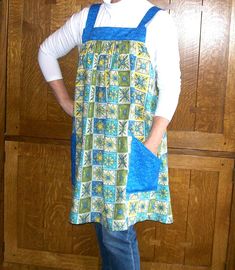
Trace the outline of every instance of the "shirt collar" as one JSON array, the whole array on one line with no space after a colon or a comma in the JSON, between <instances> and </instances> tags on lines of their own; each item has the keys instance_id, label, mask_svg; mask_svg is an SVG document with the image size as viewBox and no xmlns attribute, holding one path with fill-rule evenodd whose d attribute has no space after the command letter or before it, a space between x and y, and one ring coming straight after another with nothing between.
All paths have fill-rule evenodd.
<instances>
[{"instance_id":1,"label":"shirt collar","mask_svg":"<svg viewBox=\"0 0 235 270\"><path fill-rule=\"evenodd\" d=\"M121 0L117 2L113 3L111 3L111 0L103 0L104 4L104 8L105 7L107 11L112 13L115 12L115 13L124 9L126 9L135 2L138 0Z\"/></svg>"}]
</instances>

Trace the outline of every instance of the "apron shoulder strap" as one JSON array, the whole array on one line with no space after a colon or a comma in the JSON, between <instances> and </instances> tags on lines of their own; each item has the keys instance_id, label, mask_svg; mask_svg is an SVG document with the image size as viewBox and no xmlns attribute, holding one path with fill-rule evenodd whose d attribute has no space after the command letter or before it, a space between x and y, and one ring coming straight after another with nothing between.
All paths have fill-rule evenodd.
<instances>
[{"instance_id":1,"label":"apron shoulder strap","mask_svg":"<svg viewBox=\"0 0 235 270\"><path fill-rule=\"evenodd\" d=\"M101 4L94 4L90 6L87 19L86 21L86 25L85 28L86 32L90 32L93 28L95 24L96 19L100 8Z\"/></svg>"},{"instance_id":2,"label":"apron shoulder strap","mask_svg":"<svg viewBox=\"0 0 235 270\"><path fill-rule=\"evenodd\" d=\"M144 28L147 23L152 19L159 10L160 10L162 9L156 6L154 6L150 8L145 15L141 21L138 26L138 28Z\"/></svg>"}]
</instances>

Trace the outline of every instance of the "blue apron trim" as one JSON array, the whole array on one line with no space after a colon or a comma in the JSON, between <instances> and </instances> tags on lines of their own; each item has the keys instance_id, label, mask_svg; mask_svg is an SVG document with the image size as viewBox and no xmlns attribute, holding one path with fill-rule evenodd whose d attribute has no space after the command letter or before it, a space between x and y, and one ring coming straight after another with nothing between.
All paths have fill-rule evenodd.
<instances>
[{"instance_id":1,"label":"blue apron trim","mask_svg":"<svg viewBox=\"0 0 235 270\"><path fill-rule=\"evenodd\" d=\"M154 6L150 8L145 15L139 24L137 28L145 28L145 26L155 15L155 14L160 10L162 9L156 6Z\"/></svg>"},{"instance_id":2,"label":"blue apron trim","mask_svg":"<svg viewBox=\"0 0 235 270\"><path fill-rule=\"evenodd\" d=\"M128 193L142 192L151 191L157 191L158 185L158 181L160 169L162 162L163 161L153 153L140 141L136 137L132 135L131 150L129 158L129 171L127 180L126 191Z\"/></svg>"},{"instance_id":3,"label":"blue apron trim","mask_svg":"<svg viewBox=\"0 0 235 270\"><path fill-rule=\"evenodd\" d=\"M146 29L144 28L140 29L134 28L111 27L97 27L93 28L91 32L89 32L86 30L84 30L83 37L83 43L89 40L131 40L145 42L146 33Z\"/></svg>"},{"instance_id":4,"label":"blue apron trim","mask_svg":"<svg viewBox=\"0 0 235 270\"><path fill-rule=\"evenodd\" d=\"M91 31L93 28L95 24L96 19L100 8L101 4L94 4L90 6L87 19L86 24L86 25L85 29L89 31Z\"/></svg>"},{"instance_id":5,"label":"blue apron trim","mask_svg":"<svg viewBox=\"0 0 235 270\"><path fill-rule=\"evenodd\" d=\"M71 137L71 145L70 149L71 153L71 173L72 185L75 186L76 180L76 133L73 129ZM74 120L74 115L73 117L73 122Z\"/></svg>"},{"instance_id":6,"label":"blue apron trim","mask_svg":"<svg viewBox=\"0 0 235 270\"><path fill-rule=\"evenodd\" d=\"M134 28L114 27L94 27L95 23L101 4L93 4L95 5L91 5L88 15L88 16L85 29L83 30L82 39L82 43L84 43L90 40L133 40L138 41L145 42L146 35L146 31L145 24L151 20L157 12L162 9L155 6L150 8L145 15L139 24L138 27Z\"/></svg>"}]
</instances>

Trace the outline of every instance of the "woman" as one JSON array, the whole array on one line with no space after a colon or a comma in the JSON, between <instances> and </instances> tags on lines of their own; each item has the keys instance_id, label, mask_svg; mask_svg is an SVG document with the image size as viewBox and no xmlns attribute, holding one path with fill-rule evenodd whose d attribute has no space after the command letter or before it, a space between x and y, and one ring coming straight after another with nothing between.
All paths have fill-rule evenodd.
<instances>
[{"instance_id":1,"label":"woman","mask_svg":"<svg viewBox=\"0 0 235 270\"><path fill-rule=\"evenodd\" d=\"M167 138L166 129L177 107L181 84L180 63L176 28L172 19L166 11L154 6L146 0L121 0L111 1L105 0L104 3L92 5L72 15L62 27L52 34L41 44L38 59L44 77L50 85L57 100L65 112L73 118L73 125L71 141L72 181L73 199L70 215L70 221L73 225L94 222L103 263L103 269L140 269L140 259L134 224L146 220L153 220L168 224L173 223L168 176L167 149ZM74 100L71 100L66 89L57 59L68 53L76 45L79 50L79 55Z\"/></svg>"}]
</instances>

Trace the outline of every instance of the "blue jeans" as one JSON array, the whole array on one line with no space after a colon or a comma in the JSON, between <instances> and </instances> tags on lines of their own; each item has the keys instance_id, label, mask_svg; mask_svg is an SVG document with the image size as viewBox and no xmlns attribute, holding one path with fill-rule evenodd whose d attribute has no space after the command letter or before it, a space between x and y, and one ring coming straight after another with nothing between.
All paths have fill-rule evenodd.
<instances>
[{"instance_id":1,"label":"blue jeans","mask_svg":"<svg viewBox=\"0 0 235 270\"><path fill-rule=\"evenodd\" d=\"M127 230L123 231L109 231L104 228L100 223L95 222L95 228L98 242L100 250L100 254L102 259L102 270L140 270L140 259L138 246L138 242L136 236L136 232L133 224Z\"/></svg>"}]
</instances>

